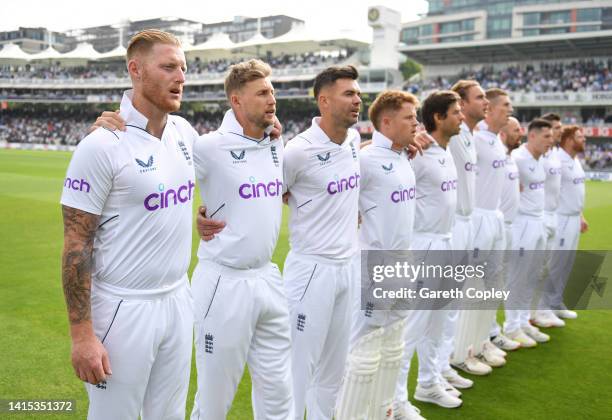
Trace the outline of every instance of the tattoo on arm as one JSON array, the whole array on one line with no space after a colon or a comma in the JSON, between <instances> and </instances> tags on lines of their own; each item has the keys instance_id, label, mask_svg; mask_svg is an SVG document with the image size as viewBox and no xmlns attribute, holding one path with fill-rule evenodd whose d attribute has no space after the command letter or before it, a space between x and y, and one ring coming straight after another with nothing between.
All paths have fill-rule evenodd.
<instances>
[{"instance_id":1,"label":"tattoo on arm","mask_svg":"<svg viewBox=\"0 0 612 420\"><path fill-rule=\"evenodd\" d=\"M74 324L91 319L91 304L90 300L91 284L91 275L94 239L100 216L89 213L70 207L62 206L64 225L64 247L62 259L62 279L64 292L70 323Z\"/></svg>"}]
</instances>

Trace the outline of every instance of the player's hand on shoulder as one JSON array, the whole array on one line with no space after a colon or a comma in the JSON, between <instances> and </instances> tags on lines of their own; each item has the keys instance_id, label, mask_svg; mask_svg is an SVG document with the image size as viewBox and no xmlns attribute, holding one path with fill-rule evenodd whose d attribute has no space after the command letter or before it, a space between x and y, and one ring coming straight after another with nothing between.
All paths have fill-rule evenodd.
<instances>
[{"instance_id":1,"label":"player's hand on shoulder","mask_svg":"<svg viewBox=\"0 0 612 420\"><path fill-rule=\"evenodd\" d=\"M206 216L206 210L207 210L205 206L200 206L197 213L196 222L198 233L201 239L205 241L209 241L213 239L215 235L219 233L223 230L225 226L225 222L211 219Z\"/></svg>"},{"instance_id":2,"label":"player's hand on shoulder","mask_svg":"<svg viewBox=\"0 0 612 420\"><path fill-rule=\"evenodd\" d=\"M276 116L275 117L274 123L273 125L269 134L270 134L271 139L277 139L281 137L283 129L282 125Z\"/></svg>"},{"instance_id":3,"label":"player's hand on shoulder","mask_svg":"<svg viewBox=\"0 0 612 420\"><path fill-rule=\"evenodd\" d=\"M290 192L288 191L282 195L282 200L285 205L288 205L289 198L290 196Z\"/></svg>"},{"instance_id":4,"label":"player's hand on shoulder","mask_svg":"<svg viewBox=\"0 0 612 420\"><path fill-rule=\"evenodd\" d=\"M424 150L428 149L431 145L432 141L430 137L425 130L417 132L417 133L414 138L413 145L418 151L422 154Z\"/></svg>"},{"instance_id":5,"label":"player's hand on shoulder","mask_svg":"<svg viewBox=\"0 0 612 420\"><path fill-rule=\"evenodd\" d=\"M119 114L119 110L115 111L105 111L98 117L93 125L89 128L88 133L90 133L99 128L103 127L112 131L116 130L125 131L125 122Z\"/></svg>"},{"instance_id":6,"label":"player's hand on shoulder","mask_svg":"<svg viewBox=\"0 0 612 420\"><path fill-rule=\"evenodd\" d=\"M72 343L72 363L76 376L83 381L94 385L107 380L107 375L112 375L109 357L107 352L104 346L94 334L89 334L82 337L73 338Z\"/></svg>"}]
</instances>

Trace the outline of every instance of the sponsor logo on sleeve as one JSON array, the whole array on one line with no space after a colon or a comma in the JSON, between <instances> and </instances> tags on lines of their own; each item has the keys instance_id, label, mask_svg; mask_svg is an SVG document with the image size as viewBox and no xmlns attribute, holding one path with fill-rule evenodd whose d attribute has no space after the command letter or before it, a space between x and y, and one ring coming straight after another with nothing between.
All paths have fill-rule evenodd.
<instances>
[{"instance_id":1,"label":"sponsor logo on sleeve","mask_svg":"<svg viewBox=\"0 0 612 420\"><path fill-rule=\"evenodd\" d=\"M84 192L89 193L91 189L90 184L85 180L81 178L82 179L73 179L69 177L67 177L64 182L64 188L66 188L77 191L81 191Z\"/></svg>"}]
</instances>

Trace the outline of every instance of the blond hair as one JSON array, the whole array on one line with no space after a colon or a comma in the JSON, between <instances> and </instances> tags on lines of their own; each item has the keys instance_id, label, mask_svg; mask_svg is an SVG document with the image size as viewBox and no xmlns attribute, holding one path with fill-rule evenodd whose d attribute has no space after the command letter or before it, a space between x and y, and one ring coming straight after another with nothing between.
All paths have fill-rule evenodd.
<instances>
[{"instance_id":1,"label":"blond hair","mask_svg":"<svg viewBox=\"0 0 612 420\"><path fill-rule=\"evenodd\" d=\"M258 59L251 59L231 66L229 72L226 77L224 83L224 87L227 98L229 99L230 95L237 90L241 89L244 85L254 80L269 77L271 74L271 67L266 63Z\"/></svg>"},{"instance_id":2,"label":"blond hair","mask_svg":"<svg viewBox=\"0 0 612 420\"><path fill-rule=\"evenodd\" d=\"M452 86L450 90L458 94L462 100L467 100L467 93L470 88L480 86L478 82L474 80L459 80Z\"/></svg>"},{"instance_id":3,"label":"blond hair","mask_svg":"<svg viewBox=\"0 0 612 420\"><path fill-rule=\"evenodd\" d=\"M139 32L130 39L127 49L126 60L128 63L136 54L143 53L147 53L152 49L155 44L165 44L174 45L178 47L181 47L180 41L173 34L163 31L155 29L147 29Z\"/></svg>"},{"instance_id":4,"label":"blond hair","mask_svg":"<svg viewBox=\"0 0 612 420\"><path fill-rule=\"evenodd\" d=\"M419 106L419 102L416 96L406 92L395 90L388 90L390 91L385 91L379 94L369 108L369 118L376 130L380 130L380 120L384 112L389 111L397 111L402 107L404 103L409 103L417 107Z\"/></svg>"},{"instance_id":5,"label":"blond hair","mask_svg":"<svg viewBox=\"0 0 612 420\"><path fill-rule=\"evenodd\" d=\"M508 96L508 94L505 90L498 88L491 88L486 90L485 95L486 93L486 98L490 101L502 96Z\"/></svg>"}]
</instances>

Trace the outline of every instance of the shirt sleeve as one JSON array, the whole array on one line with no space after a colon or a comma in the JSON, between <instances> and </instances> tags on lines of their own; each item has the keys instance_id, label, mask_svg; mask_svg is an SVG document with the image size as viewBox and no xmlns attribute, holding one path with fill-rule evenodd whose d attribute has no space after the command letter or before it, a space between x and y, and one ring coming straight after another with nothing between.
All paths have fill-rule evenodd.
<instances>
[{"instance_id":1,"label":"shirt sleeve","mask_svg":"<svg viewBox=\"0 0 612 420\"><path fill-rule=\"evenodd\" d=\"M195 170L196 179L201 182L207 178L210 165L209 160L211 157L210 155L212 151L209 145L211 140L212 133L208 133L197 137L194 142L193 149L194 160Z\"/></svg>"},{"instance_id":2,"label":"shirt sleeve","mask_svg":"<svg viewBox=\"0 0 612 420\"><path fill-rule=\"evenodd\" d=\"M303 150L301 150L295 139L286 144L284 149L283 164L283 193L287 192L294 185L305 162L305 154Z\"/></svg>"},{"instance_id":3,"label":"shirt sleeve","mask_svg":"<svg viewBox=\"0 0 612 420\"><path fill-rule=\"evenodd\" d=\"M73 154L64 180L61 204L97 215L101 215L112 187L115 170L113 164L112 151L120 140L113 134L107 133L102 129L98 129L81 141Z\"/></svg>"}]
</instances>

